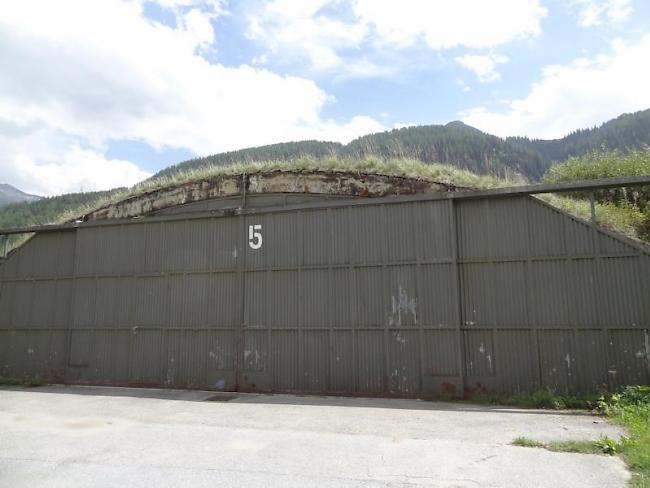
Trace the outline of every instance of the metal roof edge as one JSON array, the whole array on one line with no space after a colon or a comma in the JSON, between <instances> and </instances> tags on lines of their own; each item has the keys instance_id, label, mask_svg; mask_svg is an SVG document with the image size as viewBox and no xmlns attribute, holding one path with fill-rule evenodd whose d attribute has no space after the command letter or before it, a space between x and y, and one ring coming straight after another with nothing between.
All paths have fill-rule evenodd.
<instances>
[{"instance_id":1,"label":"metal roof edge","mask_svg":"<svg viewBox=\"0 0 650 488\"><path fill-rule=\"evenodd\" d=\"M51 224L0 229L0 236L4 235L71 230L82 227L89 227L107 225L120 225L145 221L149 222L196 219L210 217L255 214L297 210L380 204L402 203L434 200L484 198L496 198L547 193L558 193L576 191L583 191L626 186L637 186L650 185L650 175L646 176L634 176L588 180L566 183L549 183L482 190L396 195L377 197L353 197L349 199L333 200L260 208L244 208L194 212L196 213L162 216L141 216L123 219L112 219L92 221L78 221L59 224ZM630 244L644 247L640 248L647 252L644 244L637 243L621 234L607 232L614 236L623 237ZM549 204L549 206L571 217L573 215ZM597 227L601 230L608 230Z\"/></svg>"}]
</instances>

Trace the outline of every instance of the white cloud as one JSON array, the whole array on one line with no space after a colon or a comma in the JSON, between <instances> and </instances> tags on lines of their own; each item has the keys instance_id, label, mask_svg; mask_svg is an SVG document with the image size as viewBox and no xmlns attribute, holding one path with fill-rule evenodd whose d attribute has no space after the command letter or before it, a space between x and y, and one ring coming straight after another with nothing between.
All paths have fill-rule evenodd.
<instances>
[{"instance_id":1,"label":"white cloud","mask_svg":"<svg viewBox=\"0 0 650 488\"><path fill-rule=\"evenodd\" d=\"M187 31L188 35L193 37L192 42L197 46L202 46L209 45L214 42L214 31L211 23L212 15L197 9L193 9L188 12L179 16L180 18L182 27Z\"/></svg>"},{"instance_id":2,"label":"white cloud","mask_svg":"<svg viewBox=\"0 0 650 488\"><path fill-rule=\"evenodd\" d=\"M199 8L204 12L216 17L227 13L226 4L228 0L133 0L141 3L146 2L156 3L162 7L173 11L179 14L185 9Z\"/></svg>"},{"instance_id":3,"label":"white cloud","mask_svg":"<svg viewBox=\"0 0 650 488\"><path fill-rule=\"evenodd\" d=\"M151 174L129 161L106 158L99 149L82 148L79 139L41 124L21 126L0 118L0 181L9 183L29 193L41 195L54 195L71 192L104 190L120 186L130 186L143 179L148 178Z\"/></svg>"},{"instance_id":4,"label":"white cloud","mask_svg":"<svg viewBox=\"0 0 650 488\"><path fill-rule=\"evenodd\" d=\"M507 57L496 55L473 55L467 54L461 57L456 57L455 61L472 72L478 77L480 81L485 83L492 82L500 79L501 77L500 73L496 70L498 64L502 64L508 61Z\"/></svg>"},{"instance_id":5,"label":"white cloud","mask_svg":"<svg viewBox=\"0 0 650 488\"><path fill-rule=\"evenodd\" d=\"M261 10L255 1L249 14L247 36L252 39L261 41L274 54L287 50L304 56L313 70L328 70L341 68L344 62L337 53L339 49L358 46L366 35L366 27L358 22L346 23L321 13L321 9L336 2L329 0L303 0L298 2L289 0L274 0L267 2Z\"/></svg>"},{"instance_id":6,"label":"white cloud","mask_svg":"<svg viewBox=\"0 0 650 488\"><path fill-rule=\"evenodd\" d=\"M349 121L342 123L332 119L324 120L321 127L317 130L309 132L305 132L301 139L314 139L340 142L345 144L358 137L372 133L386 131L387 127L373 118L368 116L354 116Z\"/></svg>"},{"instance_id":7,"label":"white cloud","mask_svg":"<svg viewBox=\"0 0 650 488\"><path fill-rule=\"evenodd\" d=\"M619 22L628 18L633 11L631 4L631 0L575 0L575 4L579 10L579 24L583 27L588 27L600 25L606 22Z\"/></svg>"},{"instance_id":8,"label":"white cloud","mask_svg":"<svg viewBox=\"0 0 650 488\"><path fill-rule=\"evenodd\" d=\"M83 149L77 146L71 146L65 153L60 162L44 163L36 164L28 155L21 155L16 158L16 165L12 167L16 173L10 177L24 190L30 193L42 195L55 195L72 192L105 190L123 186L130 186L152 175L142 170L131 162L117 159L107 159L101 154L93 150Z\"/></svg>"},{"instance_id":9,"label":"white cloud","mask_svg":"<svg viewBox=\"0 0 650 488\"><path fill-rule=\"evenodd\" d=\"M186 148L200 155L255 145L308 138L348 140L368 129L381 127L373 119L363 116L337 122L321 118L322 107L333 99L311 80L293 76L282 76L267 70L244 65L232 68L209 62L200 53L211 46L215 35L211 20L223 13L222 2L200 2L196 0L159 0L164 7L172 9L177 17L177 29L144 18L141 3L116 0L69 0L62 2L23 0L4 8L0 21L0 139L11 141L11 149L0 143L0 180L8 180L8 175L26 174L22 167L34 170L30 174L46 185L51 164L58 163L65 172L80 162L80 146L92 152L83 153L95 168L119 168L123 184L129 184L136 171L128 171L124 161L108 161L102 155L111 140L138 140L157 148ZM94 185L88 182L87 189L111 180L98 170L82 174L87 178L96 177ZM71 186L77 186L73 171L69 171ZM25 132L23 137L10 136L17 130Z\"/></svg>"},{"instance_id":10,"label":"white cloud","mask_svg":"<svg viewBox=\"0 0 650 488\"><path fill-rule=\"evenodd\" d=\"M468 86L466 82L461 78L457 78L456 81L456 85L461 88L463 92L470 92L471 90L470 86Z\"/></svg>"},{"instance_id":11,"label":"white cloud","mask_svg":"<svg viewBox=\"0 0 650 488\"><path fill-rule=\"evenodd\" d=\"M280 64L285 59L306 58L312 71L336 71L339 77L373 77L394 75L408 65L395 66L401 59L397 52L422 42L430 49L439 50L461 46L475 48L490 48L518 39L539 35L541 31L541 21L548 13L538 0L456 0L452 2L427 2L419 0L313 0L307 1L271 0L260 10L258 1L249 5L247 36L262 43ZM389 53L394 55L387 63Z\"/></svg>"},{"instance_id":12,"label":"white cloud","mask_svg":"<svg viewBox=\"0 0 650 488\"><path fill-rule=\"evenodd\" d=\"M626 44L620 41L613 43L611 54L598 56L593 59L578 59L568 65L553 65L545 68L541 80L532 85L530 92L525 98L508 101L505 110L491 111L483 107L472 108L461 114L463 122L497 135L524 135L540 138L559 138L577 128L594 126L619 115L623 112L631 112L650 107L650 65L640 60L650 59L650 35L646 35L636 44Z\"/></svg>"},{"instance_id":13,"label":"white cloud","mask_svg":"<svg viewBox=\"0 0 650 488\"><path fill-rule=\"evenodd\" d=\"M483 48L497 46L515 39L538 35L541 31L540 22L548 13L538 0L456 0L452 2L429 2L418 0L354 0L353 7L356 14L364 23L373 25L379 37L384 43L402 47L413 45L421 36L431 49L441 49L462 46L474 48Z\"/></svg>"},{"instance_id":14,"label":"white cloud","mask_svg":"<svg viewBox=\"0 0 650 488\"><path fill-rule=\"evenodd\" d=\"M252 65L263 65L267 63L268 61L268 56L265 54L261 54L261 55L253 57L251 61Z\"/></svg>"}]
</instances>

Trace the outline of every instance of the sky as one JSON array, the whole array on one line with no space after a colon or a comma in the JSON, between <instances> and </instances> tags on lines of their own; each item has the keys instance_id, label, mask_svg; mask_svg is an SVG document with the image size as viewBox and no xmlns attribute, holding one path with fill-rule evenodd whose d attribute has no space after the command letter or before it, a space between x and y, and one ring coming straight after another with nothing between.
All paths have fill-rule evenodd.
<instances>
[{"instance_id":1,"label":"sky","mask_svg":"<svg viewBox=\"0 0 650 488\"><path fill-rule=\"evenodd\" d=\"M6 0L0 14L0 183L9 183L31 194L48 195L130 186L165 167L190 158L259 145L307 139L331 140L345 143L361 135L411 125L444 124L457 119L497 136L518 135L540 138L558 138L576 129L596 126L623 113L650 109L650 3L646 0L82 0Z\"/></svg>"}]
</instances>

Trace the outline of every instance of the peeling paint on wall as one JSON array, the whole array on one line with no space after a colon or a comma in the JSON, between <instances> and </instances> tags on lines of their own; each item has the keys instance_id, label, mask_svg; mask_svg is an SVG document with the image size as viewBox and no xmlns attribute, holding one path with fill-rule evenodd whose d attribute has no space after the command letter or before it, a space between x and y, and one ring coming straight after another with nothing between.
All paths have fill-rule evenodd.
<instances>
[{"instance_id":1,"label":"peeling paint on wall","mask_svg":"<svg viewBox=\"0 0 650 488\"><path fill-rule=\"evenodd\" d=\"M175 360L172 356L169 359L166 376L165 383L168 386L173 385L175 377Z\"/></svg>"},{"instance_id":2,"label":"peeling paint on wall","mask_svg":"<svg viewBox=\"0 0 650 488\"><path fill-rule=\"evenodd\" d=\"M208 355L213 361L212 365L213 369L218 370L223 370L227 368L223 360L223 351L217 346L214 347L215 351L209 351Z\"/></svg>"},{"instance_id":3,"label":"peeling paint on wall","mask_svg":"<svg viewBox=\"0 0 650 488\"><path fill-rule=\"evenodd\" d=\"M264 355L257 350L243 350L244 362L244 369L254 371L262 371L264 368Z\"/></svg>"},{"instance_id":4,"label":"peeling paint on wall","mask_svg":"<svg viewBox=\"0 0 650 488\"><path fill-rule=\"evenodd\" d=\"M411 298L405 289L400 285L398 285L397 295L391 295L391 312L388 318L389 326L394 326L401 327L403 322L407 322L409 314L412 316L413 324L417 325L417 313L416 306L417 302L415 297Z\"/></svg>"}]
</instances>

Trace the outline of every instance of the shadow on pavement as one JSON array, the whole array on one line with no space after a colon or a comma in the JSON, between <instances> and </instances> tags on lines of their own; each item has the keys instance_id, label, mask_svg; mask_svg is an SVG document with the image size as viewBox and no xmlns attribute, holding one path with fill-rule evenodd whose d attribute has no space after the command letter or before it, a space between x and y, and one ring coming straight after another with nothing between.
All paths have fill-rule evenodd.
<instances>
[{"instance_id":1,"label":"shadow on pavement","mask_svg":"<svg viewBox=\"0 0 650 488\"><path fill-rule=\"evenodd\" d=\"M96 386L66 385L49 385L37 387L0 387L0 392L22 391L49 394L64 394L113 397L128 397L179 401L281 405L306 406L331 406L340 407L421 410L496 413L564 415L591 415L588 411L578 410L544 410L473 403L468 400L448 401L370 397L325 396L294 394L274 394L223 392L200 390L189 390Z\"/></svg>"}]
</instances>

